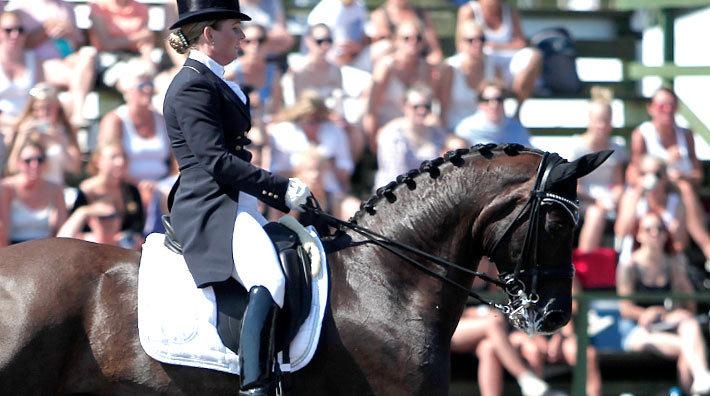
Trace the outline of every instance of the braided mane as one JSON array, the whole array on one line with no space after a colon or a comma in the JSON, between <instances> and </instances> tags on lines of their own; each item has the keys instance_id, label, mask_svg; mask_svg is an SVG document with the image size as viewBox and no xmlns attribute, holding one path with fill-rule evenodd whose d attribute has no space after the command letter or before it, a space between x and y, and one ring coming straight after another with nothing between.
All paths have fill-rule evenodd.
<instances>
[{"instance_id":1,"label":"braided mane","mask_svg":"<svg viewBox=\"0 0 710 396\"><path fill-rule=\"evenodd\" d=\"M441 175L440 166L448 162L452 163L455 167L462 167L465 163L465 157L477 154L485 158L490 159L494 156L494 151L501 151L506 154L511 156L518 155L524 152L530 152L542 154L542 151L524 146L519 144L512 143L499 145L491 143L487 144L480 144L467 148L459 149L447 152L442 156L429 160L423 161L419 168L410 170L396 177L396 180L391 182L384 186L378 188L374 194L360 205L360 210L357 211L350 220L354 222L359 218L367 214L372 215L376 215L376 205L384 199L393 204L397 199L394 190L400 185L405 184L409 190L414 190L417 186L415 179L426 172L431 178L435 179Z\"/></svg>"}]
</instances>

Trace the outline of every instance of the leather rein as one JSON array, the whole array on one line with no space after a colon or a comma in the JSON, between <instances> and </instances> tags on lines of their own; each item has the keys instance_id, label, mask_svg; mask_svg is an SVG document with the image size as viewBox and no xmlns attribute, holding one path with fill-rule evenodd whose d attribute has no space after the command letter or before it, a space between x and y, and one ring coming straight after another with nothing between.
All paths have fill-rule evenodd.
<instances>
[{"instance_id":1,"label":"leather rein","mask_svg":"<svg viewBox=\"0 0 710 396\"><path fill-rule=\"evenodd\" d=\"M511 234L515 225L524 220L525 214L529 212L531 217L521 255L513 272L501 273L497 279L482 272L471 270L439 257L381 235L352 221L343 221L323 211L315 198L311 197L308 205L303 206L305 210L322 219L327 223L342 232L349 229L364 237L366 243L372 243L388 251L412 265L419 270L465 292L470 297L482 303L498 309L508 315L519 309L528 307L538 301L537 284L539 275L571 278L573 274L572 267L565 269L560 266L551 268L541 268L537 260L537 244L541 213L540 208L544 205L558 204L563 207L577 226L579 220L578 203L557 195L544 191L545 184L554 164L548 161L549 153L545 152L538 168L535 185L527 202L508 226L506 230L496 242L489 257L500 247L502 240ZM481 279L488 283L501 287L509 297L519 299L514 307L512 299L506 305L485 299L469 288L434 271L407 255L414 255L441 266L455 269ZM532 286L530 292L527 292L522 277L532 277ZM347 248L358 244L350 243Z\"/></svg>"}]
</instances>

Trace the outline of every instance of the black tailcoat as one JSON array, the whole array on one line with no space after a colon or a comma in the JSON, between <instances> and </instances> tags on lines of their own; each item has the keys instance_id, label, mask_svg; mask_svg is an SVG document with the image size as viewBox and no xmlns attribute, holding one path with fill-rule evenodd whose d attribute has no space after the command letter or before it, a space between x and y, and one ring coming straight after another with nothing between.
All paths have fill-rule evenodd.
<instances>
[{"instance_id":1,"label":"black tailcoat","mask_svg":"<svg viewBox=\"0 0 710 396\"><path fill-rule=\"evenodd\" d=\"M239 191L253 195L270 206L286 212L285 195L289 179L271 173L250 164L251 154L243 147L249 143L245 133L252 127L248 105L244 104L224 81L203 64L188 58L182 68L174 78L167 91L164 102L164 115L171 146L180 168L180 176L173 187L174 199L171 209L171 220L178 240L182 243L185 259L198 287L226 280L231 274L233 269L232 238Z\"/></svg>"}]
</instances>

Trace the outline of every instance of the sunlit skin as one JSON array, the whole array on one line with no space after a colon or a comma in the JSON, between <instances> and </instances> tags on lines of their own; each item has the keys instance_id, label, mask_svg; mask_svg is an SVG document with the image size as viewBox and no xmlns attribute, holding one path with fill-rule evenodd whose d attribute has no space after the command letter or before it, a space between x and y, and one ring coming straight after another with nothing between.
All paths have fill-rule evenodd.
<instances>
[{"instance_id":1,"label":"sunlit skin","mask_svg":"<svg viewBox=\"0 0 710 396\"><path fill-rule=\"evenodd\" d=\"M399 53L403 56L417 58L421 50L423 43L423 36L422 34L414 23L403 23L396 32L396 46L400 49Z\"/></svg>"},{"instance_id":2,"label":"sunlit skin","mask_svg":"<svg viewBox=\"0 0 710 396\"><path fill-rule=\"evenodd\" d=\"M307 37L306 43L309 49L309 54L313 54L313 58L319 59L325 59L325 56L332 46L333 42L330 31L325 27L317 27L313 29L311 36Z\"/></svg>"},{"instance_id":3,"label":"sunlit skin","mask_svg":"<svg viewBox=\"0 0 710 396\"><path fill-rule=\"evenodd\" d=\"M11 14L4 14L0 19L0 48L2 49L2 53L6 54L10 53L15 54L20 54L24 49L26 34L19 31L20 28L23 28L20 19Z\"/></svg>"},{"instance_id":4,"label":"sunlit skin","mask_svg":"<svg viewBox=\"0 0 710 396\"><path fill-rule=\"evenodd\" d=\"M668 92L664 91L659 91L654 97L649 105L648 104L647 110L655 125L660 128L672 128L675 124L675 115L678 106L676 98Z\"/></svg>"},{"instance_id":5,"label":"sunlit skin","mask_svg":"<svg viewBox=\"0 0 710 396\"><path fill-rule=\"evenodd\" d=\"M16 164L17 174L5 177L0 184L0 246L7 246L11 239L10 231L11 217L11 202L16 199L25 206L34 210L45 208L49 209L48 219L50 235L54 234L59 227L67 219L67 210L64 204L63 187L57 184L45 180L42 175L46 164L46 156L41 146L30 143L23 146L15 160Z\"/></svg>"},{"instance_id":6,"label":"sunlit skin","mask_svg":"<svg viewBox=\"0 0 710 396\"><path fill-rule=\"evenodd\" d=\"M245 55L249 54L250 55L258 56L262 53L266 52L265 44L267 40L265 33L262 29L253 25L252 26L248 26L243 29L244 38L240 41L240 47Z\"/></svg>"},{"instance_id":7,"label":"sunlit skin","mask_svg":"<svg viewBox=\"0 0 710 396\"><path fill-rule=\"evenodd\" d=\"M240 21L236 19L227 19L218 22L215 28L209 26L204 29L202 36L197 45L198 50L205 53L212 59L223 66L227 65L237 58L238 52L245 37Z\"/></svg>"},{"instance_id":8,"label":"sunlit skin","mask_svg":"<svg viewBox=\"0 0 710 396\"><path fill-rule=\"evenodd\" d=\"M23 176L26 185L33 185L41 180L45 161L44 153L36 147L28 146L23 148L19 155L18 164L18 168Z\"/></svg>"},{"instance_id":9,"label":"sunlit skin","mask_svg":"<svg viewBox=\"0 0 710 396\"><path fill-rule=\"evenodd\" d=\"M490 121L496 123L500 123L503 119L505 115L503 104L503 102L498 100L485 100L488 99L503 98L503 92L498 88L494 86L487 86L481 93L479 107L483 110Z\"/></svg>"},{"instance_id":10,"label":"sunlit skin","mask_svg":"<svg viewBox=\"0 0 710 396\"><path fill-rule=\"evenodd\" d=\"M121 147L117 145L111 145L103 149L102 152L97 161L98 175L104 178L118 181L125 177L127 170L127 161L125 153Z\"/></svg>"},{"instance_id":11,"label":"sunlit skin","mask_svg":"<svg viewBox=\"0 0 710 396\"><path fill-rule=\"evenodd\" d=\"M410 120L412 129L421 129L426 128L426 120L431 111L432 106L431 99L433 98L422 95L417 92L413 92L408 95L404 111L406 117Z\"/></svg>"}]
</instances>

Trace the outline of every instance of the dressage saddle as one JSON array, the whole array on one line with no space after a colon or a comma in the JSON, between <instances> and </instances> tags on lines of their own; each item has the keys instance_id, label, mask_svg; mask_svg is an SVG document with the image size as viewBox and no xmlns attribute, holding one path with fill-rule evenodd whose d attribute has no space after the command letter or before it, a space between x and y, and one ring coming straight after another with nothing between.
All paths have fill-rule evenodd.
<instances>
[{"instance_id":1,"label":"dressage saddle","mask_svg":"<svg viewBox=\"0 0 710 396\"><path fill-rule=\"evenodd\" d=\"M276 329L276 351L283 351L284 363L288 357L288 347L309 314L312 297L311 288L312 284L311 271L311 263L308 255L303 248L296 233L287 227L277 222L269 222L264 227L276 249L286 281L286 288L283 308L279 311ZM239 331L248 301L249 295L248 291L232 277L223 282L212 284L215 293L217 305L217 327L218 333L224 345L236 353L239 348ZM164 245L174 253L182 254L182 247L176 236L168 215L164 215L161 220L165 229Z\"/></svg>"}]
</instances>

